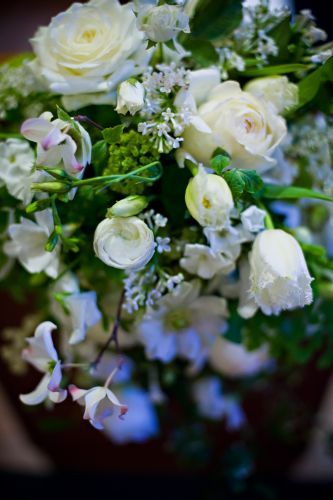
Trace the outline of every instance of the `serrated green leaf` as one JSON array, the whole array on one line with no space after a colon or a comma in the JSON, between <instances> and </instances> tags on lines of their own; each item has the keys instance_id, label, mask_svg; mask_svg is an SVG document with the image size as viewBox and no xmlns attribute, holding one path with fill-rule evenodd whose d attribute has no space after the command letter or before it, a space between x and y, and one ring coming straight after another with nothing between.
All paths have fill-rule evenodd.
<instances>
[{"instance_id":1,"label":"serrated green leaf","mask_svg":"<svg viewBox=\"0 0 333 500\"><path fill-rule=\"evenodd\" d=\"M191 33L193 37L206 40L219 40L228 35L241 24L242 16L242 0L224 0L220 1L212 0L201 0L198 5L191 23Z\"/></svg>"},{"instance_id":2,"label":"serrated green leaf","mask_svg":"<svg viewBox=\"0 0 333 500\"><path fill-rule=\"evenodd\" d=\"M121 124L114 127L106 128L102 131L102 134L104 139L108 144L112 144L118 141L120 138L122 134L125 127L125 124Z\"/></svg>"},{"instance_id":3,"label":"serrated green leaf","mask_svg":"<svg viewBox=\"0 0 333 500\"><path fill-rule=\"evenodd\" d=\"M225 180L228 184L232 192L233 196L235 200L239 199L244 194L248 193L252 195L259 193L263 186L263 182L261 178L255 170L232 169L225 172L223 176Z\"/></svg>"},{"instance_id":4,"label":"serrated green leaf","mask_svg":"<svg viewBox=\"0 0 333 500\"><path fill-rule=\"evenodd\" d=\"M282 186L266 184L263 189L261 193L263 197L271 199L295 199L310 198L333 202L333 198L322 193L317 192L310 189L301 187L293 186Z\"/></svg>"},{"instance_id":5,"label":"serrated green leaf","mask_svg":"<svg viewBox=\"0 0 333 500\"><path fill-rule=\"evenodd\" d=\"M217 148L214 152L211 160L210 163L211 168L218 174L221 175L224 169L229 166L231 161L231 157L226 151L221 148Z\"/></svg>"}]
</instances>

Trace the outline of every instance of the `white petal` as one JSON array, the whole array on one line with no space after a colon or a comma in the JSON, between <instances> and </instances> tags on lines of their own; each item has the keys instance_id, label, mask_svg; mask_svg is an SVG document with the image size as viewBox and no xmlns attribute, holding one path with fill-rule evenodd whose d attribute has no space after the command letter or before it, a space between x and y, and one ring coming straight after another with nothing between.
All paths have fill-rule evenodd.
<instances>
[{"instance_id":1,"label":"white petal","mask_svg":"<svg viewBox=\"0 0 333 500\"><path fill-rule=\"evenodd\" d=\"M35 390L28 394L22 395L19 396L20 399L24 404L29 405L37 405L44 401L48 396L48 386L50 379L50 375L46 374L42 379L37 386Z\"/></svg>"}]
</instances>

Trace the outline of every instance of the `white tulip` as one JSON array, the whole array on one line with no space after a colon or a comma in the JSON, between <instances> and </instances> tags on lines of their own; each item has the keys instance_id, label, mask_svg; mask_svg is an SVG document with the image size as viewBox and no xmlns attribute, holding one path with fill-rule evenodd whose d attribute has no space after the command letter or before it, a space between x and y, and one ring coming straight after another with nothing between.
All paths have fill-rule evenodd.
<instances>
[{"instance_id":1,"label":"white tulip","mask_svg":"<svg viewBox=\"0 0 333 500\"><path fill-rule=\"evenodd\" d=\"M274 314L278 314L283 310L293 309L307 305L311 303L313 299L311 284L312 278L309 273L303 253L300 246L294 237L283 231L278 229L272 229L270 230L265 230L256 237L250 257L251 274L250 272L251 291L257 304L265 314L269 315Z\"/></svg>"},{"instance_id":2,"label":"white tulip","mask_svg":"<svg viewBox=\"0 0 333 500\"><path fill-rule=\"evenodd\" d=\"M232 166L238 168L255 169L261 172L276 164L276 159L273 158L273 153L286 134L287 130L285 120L278 115L274 107L264 99L260 99L247 92L242 91L237 81L228 81L216 86L209 94L205 102L198 107L197 115L200 120L200 130L193 121L185 130L183 134L184 140L181 148L191 155L195 160L208 166L212 155L215 149L220 147L226 150L232 158ZM202 130L202 122L206 123L207 131Z\"/></svg>"},{"instance_id":3,"label":"white tulip","mask_svg":"<svg viewBox=\"0 0 333 500\"><path fill-rule=\"evenodd\" d=\"M159 6L149 6L139 11L138 18L138 23L141 30L145 31L146 37L155 42L165 42L175 37L180 32L190 33L189 22L189 17L186 15L181 7L173 5L164 4Z\"/></svg>"},{"instance_id":4,"label":"white tulip","mask_svg":"<svg viewBox=\"0 0 333 500\"><path fill-rule=\"evenodd\" d=\"M118 217L107 218L100 223L96 229L94 239L94 249L96 254L106 265L121 269L132 270L136 270L145 266L152 257L155 251L155 245L153 232L149 228L142 220L137 217L133 216L128 218Z\"/></svg>"},{"instance_id":5,"label":"white tulip","mask_svg":"<svg viewBox=\"0 0 333 500\"><path fill-rule=\"evenodd\" d=\"M132 116L137 112L143 107L144 101L144 88L142 84L138 81L132 80L134 81L129 80L121 83L118 89L117 100L117 104L116 111L121 114L126 114L128 111Z\"/></svg>"},{"instance_id":6,"label":"white tulip","mask_svg":"<svg viewBox=\"0 0 333 500\"><path fill-rule=\"evenodd\" d=\"M232 195L229 186L223 178L214 174L207 174L203 168L200 168L198 173L190 180L185 193L185 201L188 209L192 216L201 225L205 227L212 227L220 229L228 225L230 213L234 205Z\"/></svg>"},{"instance_id":7,"label":"white tulip","mask_svg":"<svg viewBox=\"0 0 333 500\"><path fill-rule=\"evenodd\" d=\"M226 338L219 337L215 342L210 350L209 361L212 368L222 375L229 377L242 377L254 375L268 366L269 362L267 347L265 346L253 351L247 351L243 345L234 343L225 339Z\"/></svg>"},{"instance_id":8,"label":"white tulip","mask_svg":"<svg viewBox=\"0 0 333 500\"><path fill-rule=\"evenodd\" d=\"M272 76L268 77L265 77L252 80L246 84L245 89L246 91L259 98L263 98L275 106L276 112L281 113L297 105L298 101L298 88L296 84L290 82L286 76Z\"/></svg>"}]
</instances>

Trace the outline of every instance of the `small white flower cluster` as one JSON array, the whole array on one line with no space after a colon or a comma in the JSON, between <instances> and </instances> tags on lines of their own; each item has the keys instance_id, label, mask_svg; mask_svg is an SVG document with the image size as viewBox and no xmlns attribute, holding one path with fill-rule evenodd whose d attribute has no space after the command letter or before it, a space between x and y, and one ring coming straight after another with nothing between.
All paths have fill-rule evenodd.
<instances>
[{"instance_id":1,"label":"small white flower cluster","mask_svg":"<svg viewBox=\"0 0 333 500\"><path fill-rule=\"evenodd\" d=\"M243 58L235 51L227 47L224 47L219 50L219 56L221 67L221 76L222 80L228 80L228 71L235 69L240 72L245 70L245 62Z\"/></svg>"},{"instance_id":2,"label":"small white flower cluster","mask_svg":"<svg viewBox=\"0 0 333 500\"><path fill-rule=\"evenodd\" d=\"M181 135L184 130L186 125L189 125L192 112L186 105L181 105L177 107L174 101L177 93L182 89L187 89L189 86L189 71L183 68L176 68L176 64L172 63L169 65L163 64L157 66L158 71L151 71L146 73L143 78L143 85L146 91L145 102L141 115L151 119L141 122L138 126L138 131L144 135L150 135L153 143L158 151L162 153L170 152L173 149L179 148L182 141Z\"/></svg>"}]
</instances>

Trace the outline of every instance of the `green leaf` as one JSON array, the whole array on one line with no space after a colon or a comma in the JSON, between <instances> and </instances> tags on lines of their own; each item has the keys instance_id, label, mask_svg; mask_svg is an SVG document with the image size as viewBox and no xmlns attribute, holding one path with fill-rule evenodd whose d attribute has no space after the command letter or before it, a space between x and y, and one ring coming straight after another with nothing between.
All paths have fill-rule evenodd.
<instances>
[{"instance_id":1,"label":"green leaf","mask_svg":"<svg viewBox=\"0 0 333 500\"><path fill-rule=\"evenodd\" d=\"M261 178L255 170L232 169L225 172L223 176L232 191L233 197L236 200L240 198L243 194L248 193L252 195L259 193L263 186L263 182Z\"/></svg>"},{"instance_id":2,"label":"green leaf","mask_svg":"<svg viewBox=\"0 0 333 500\"><path fill-rule=\"evenodd\" d=\"M333 202L333 198L322 193L317 192L310 189L301 187L293 186L282 186L266 184L263 189L261 193L263 197L271 199L293 199L312 198L327 201Z\"/></svg>"},{"instance_id":3,"label":"green leaf","mask_svg":"<svg viewBox=\"0 0 333 500\"><path fill-rule=\"evenodd\" d=\"M229 166L231 161L231 157L226 151L221 148L217 148L214 152L211 160L210 163L211 168L218 174L220 175L223 171L225 168Z\"/></svg>"},{"instance_id":4,"label":"green leaf","mask_svg":"<svg viewBox=\"0 0 333 500\"><path fill-rule=\"evenodd\" d=\"M57 105L56 107L57 111L57 115L59 119L72 124L72 126L74 129L80 136L81 138L81 133L78 125L76 121L64 110Z\"/></svg>"},{"instance_id":5,"label":"green leaf","mask_svg":"<svg viewBox=\"0 0 333 500\"><path fill-rule=\"evenodd\" d=\"M315 70L302 80L300 82L298 85L299 91L299 100L298 109L314 99L318 93L320 89L321 85L327 81L333 81L333 57L331 57L320 67Z\"/></svg>"},{"instance_id":6,"label":"green leaf","mask_svg":"<svg viewBox=\"0 0 333 500\"><path fill-rule=\"evenodd\" d=\"M297 63L291 63L289 64L277 65L260 68L248 69L242 73L242 75L252 77L256 77L276 75L283 74L292 73L300 71L305 71L309 69L308 65Z\"/></svg>"},{"instance_id":7,"label":"green leaf","mask_svg":"<svg viewBox=\"0 0 333 500\"><path fill-rule=\"evenodd\" d=\"M92 150L92 163L94 167L95 171L97 175L101 175L103 170L107 163L109 156L109 147L108 143L104 140L100 140L93 145Z\"/></svg>"},{"instance_id":8,"label":"green leaf","mask_svg":"<svg viewBox=\"0 0 333 500\"><path fill-rule=\"evenodd\" d=\"M124 124L121 124L114 127L106 128L102 131L102 134L104 139L108 144L112 144L118 141L123 133L125 126Z\"/></svg>"},{"instance_id":9,"label":"green leaf","mask_svg":"<svg viewBox=\"0 0 333 500\"><path fill-rule=\"evenodd\" d=\"M201 0L196 9L196 11L191 23L191 32L193 37L201 39L212 40L217 40L227 36L240 25L242 18L242 0L223 0L219 1L213 0Z\"/></svg>"},{"instance_id":10,"label":"green leaf","mask_svg":"<svg viewBox=\"0 0 333 500\"><path fill-rule=\"evenodd\" d=\"M46 198L44 199L38 200L31 203L25 208L27 214L28 213L33 213L39 211L45 210L47 208L51 205L52 201L50 198Z\"/></svg>"},{"instance_id":11,"label":"green leaf","mask_svg":"<svg viewBox=\"0 0 333 500\"><path fill-rule=\"evenodd\" d=\"M49 237L45 245L45 250L49 252L52 252L55 248L59 240L59 236L55 230L54 230Z\"/></svg>"},{"instance_id":12,"label":"green leaf","mask_svg":"<svg viewBox=\"0 0 333 500\"><path fill-rule=\"evenodd\" d=\"M183 43L183 46L192 53L192 55L196 62L199 66L206 67L212 64L216 64L219 58L216 50L214 46L211 42L207 40L201 40L192 38L194 37L188 36Z\"/></svg>"}]
</instances>

